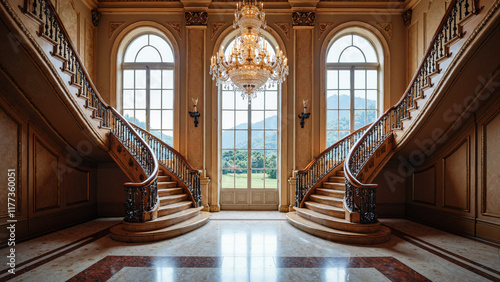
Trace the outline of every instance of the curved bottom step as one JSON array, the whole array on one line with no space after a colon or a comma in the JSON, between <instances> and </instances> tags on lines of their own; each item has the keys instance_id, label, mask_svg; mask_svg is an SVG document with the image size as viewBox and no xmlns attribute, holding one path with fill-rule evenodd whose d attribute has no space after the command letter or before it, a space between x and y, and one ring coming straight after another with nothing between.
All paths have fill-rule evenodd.
<instances>
[{"instance_id":1,"label":"curved bottom step","mask_svg":"<svg viewBox=\"0 0 500 282\"><path fill-rule=\"evenodd\" d=\"M326 227L322 225L303 218L296 214L296 212L290 212L286 214L288 222L297 228L318 237L336 242L352 244L359 244L368 245L384 243L390 240L390 229L384 226L380 226L380 230L372 233L360 233L338 230Z\"/></svg>"},{"instance_id":2,"label":"curved bottom step","mask_svg":"<svg viewBox=\"0 0 500 282\"><path fill-rule=\"evenodd\" d=\"M118 225L110 229L111 233L110 235L112 239L123 242L132 242L136 243L143 242L149 242L158 241L178 236L187 233L196 229L207 223L210 217L211 217L211 213L207 212L200 212L200 214L187 220L177 224L160 229L149 231L136 232L132 231L127 231L123 229L123 224Z\"/></svg>"}]
</instances>

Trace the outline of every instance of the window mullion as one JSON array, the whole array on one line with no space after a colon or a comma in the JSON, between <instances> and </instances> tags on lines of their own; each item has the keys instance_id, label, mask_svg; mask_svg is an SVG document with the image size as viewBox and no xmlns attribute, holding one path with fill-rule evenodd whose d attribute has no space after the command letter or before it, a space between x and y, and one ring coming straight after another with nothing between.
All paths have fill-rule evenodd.
<instances>
[{"instance_id":1,"label":"window mullion","mask_svg":"<svg viewBox=\"0 0 500 282\"><path fill-rule=\"evenodd\" d=\"M351 77L350 86L350 128L350 132L353 132L354 130L354 124L355 113L354 108L355 108L354 104L355 102L354 83L354 76L355 72L354 70L354 66L353 66L350 71L351 72L350 79Z\"/></svg>"},{"instance_id":2,"label":"window mullion","mask_svg":"<svg viewBox=\"0 0 500 282\"><path fill-rule=\"evenodd\" d=\"M247 178L247 189L252 188L251 185L251 181L252 171L251 167L252 163L251 158L251 151L252 149L251 144L252 132L251 111L251 101L249 101L248 106L247 116L248 122L247 121L248 126L247 131Z\"/></svg>"},{"instance_id":3,"label":"window mullion","mask_svg":"<svg viewBox=\"0 0 500 282\"><path fill-rule=\"evenodd\" d=\"M150 130L150 70L148 66L146 66L146 128L149 132Z\"/></svg>"}]
</instances>

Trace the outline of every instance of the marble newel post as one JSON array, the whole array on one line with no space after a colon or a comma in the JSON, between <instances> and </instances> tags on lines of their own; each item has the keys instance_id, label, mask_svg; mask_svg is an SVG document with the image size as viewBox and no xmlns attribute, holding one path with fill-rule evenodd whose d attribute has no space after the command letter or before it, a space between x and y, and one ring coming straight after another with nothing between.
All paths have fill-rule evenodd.
<instances>
[{"instance_id":1,"label":"marble newel post","mask_svg":"<svg viewBox=\"0 0 500 282\"><path fill-rule=\"evenodd\" d=\"M205 53L206 33L208 18L208 13L204 11L199 12L187 11L185 14L187 39L186 37L186 94L184 98L186 103L186 134L184 152L186 157L194 168L202 170L201 187L202 200L205 212L209 210L208 199L208 187L210 180L206 175L205 156L206 141L205 138L206 116L205 101L205 81L207 75L205 71L206 51ZM199 124L195 127L193 118L189 116L188 112L197 110L201 113L198 119ZM196 109L193 104L197 102Z\"/></svg>"}]
</instances>

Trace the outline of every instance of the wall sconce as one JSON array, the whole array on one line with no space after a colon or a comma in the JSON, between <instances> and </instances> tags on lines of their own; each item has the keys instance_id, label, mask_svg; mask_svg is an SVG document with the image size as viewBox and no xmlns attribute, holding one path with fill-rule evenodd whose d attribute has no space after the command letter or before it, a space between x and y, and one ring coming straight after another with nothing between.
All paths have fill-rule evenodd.
<instances>
[{"instance_id":1,"label":"wall sconce","mask_svg":"<svg viewBox=\"0 0 500 282\"><path fill-rule=\"evenodd\" d=\"M306 107L308 100L303 100L303 106L304 104L303 112L297 116L301 119L300 126L301 124L301 128L304 128L305 119L307 119L309 118L311 113L306 113Z\"/></svg>"},{"instance_id":2,"label":"wall sconce","mask_svg":"<svg viewBox=\"0 0 500 282\"><path fill-rule=\"evenodd\" d=\"M191 111L189 112L190 116L194 118L194 125L196 128L199 123L198 118L199 116L200 118L200 114L197 110L198 97L196 100L193 97L192 100L194 104L192 113Z\"/></svg>"}]
</instances>

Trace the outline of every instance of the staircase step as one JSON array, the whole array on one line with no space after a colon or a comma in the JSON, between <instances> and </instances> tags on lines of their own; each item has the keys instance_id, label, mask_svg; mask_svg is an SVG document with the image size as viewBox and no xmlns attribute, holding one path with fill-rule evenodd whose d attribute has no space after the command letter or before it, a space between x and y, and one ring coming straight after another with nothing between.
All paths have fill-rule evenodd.
<instances>
[{"instance_id":1,"label":"staircase step","mask_svg":"<svg viewBox=\"0 0 500 282\"><path fill-rule=\"evenodd\" d=\"M379 231L371 233L362 233L338 230L330 228L304 218L296 214L296 212L290 212L286 214L288 222L297 228L318 237L337 242L357 244L378 244L386 242L390 240L390 229L382 225Z\"/></svg>"},{"instance_id":2,"label":"staircase step","mask_svg":"<svg viewBox=\"0 0 500 282\"><path fill-rule=\"evenodd\" d=\"M158 196L160 197L172 195L178 194L182 194L183 190L183 188L167 188L165 189L158 189Z\"/></svg>"},{"instance_id":3,"label":"staircase step","mask_svg":"<svg viewBox=\"0 0 500 282\"><path fill-rule=\"evenodd\" d=\"M205 212L200 212L199 214L182 222L163 228L155 230L138 232L123 230L124 224L117 225L111 228L111 238L118 241L127 242L149 242L162 240L178 236L194 230L207 223L212 214Z\"/></svg>"},{"instance_id":4,"label":"staircase step","mask_svg":"<svg viewBox=\"0 0 500 282\"><path fill-rule=\"evenodd\" d=\"M150 231L160 229L179 223L195 216L199 214L199 213L203 207L199 207L197 208L191 208L184 210L171 214L165 216L159 217L157 219L145 222L139 223L133 223L123 222L123 230L130 231Z\"/></svg>"},{"instance_id":5,"label":"staircase step","mask_svg":"<svg viewBox=\"0 0 500 282\"><path fill-rule=\"evenodd\" d=\"M312 201L328 205L335 207L342 208L343 206L343 197L342 199L326 196L324 195L314 194L310 196L311 201Z\"/></svg>"},{"instance_id":6,"label":"staircase step","mask_svg":"<svg viewBox=\"0 0 500 282\"><path fill-rule=\"evenodd\" d=\"M165 206L160 206L158 212L158 217L159 217L174 213L187 209L191 207L193 203L192 201L183 201L175 203Z\"/></svg>"},{"instance_id":7,"label":"staircase step","mask_svg":"<svg viewBox=\"0 0 500 282\"><path fill-rule=\"evenodd\" d=\"M158 198L160 199L160 205L163 206L179 202L183 201L187 199L187 194L179 194L175 195L171 195Z\"/></svg>"},{"instance_id":8,"label":"staircase step","mask_svg":"<svg viewBox=\"0 0 500 282\"><path fill-rule=\"evenodd\" d=\"M166 175L164 171L160 169L158 175L159 176L165 176Z\"/></svg>"},{"instance_id":9,"label":"staircase step","mask_svg":"<svg viewBox=\"0 0 500 282\"><path fill-rule=\"evenodd\" d=\"M157 183L159 189L162 188L177 188L177 182L174 181L162 182L159 181L158 184Z\"/></svg>"},{"instance_id":10,"label":"staircase step","mask_svg":"<svg viewBox=\"0 0 500 282\"><path fill-rule=\"evenodd\" d=\"M337 177L338 176L344 177L345 175L344 176L344 171L343 170L339 170L341 171L338 171L335 173Z\"/></svg>"},{"instance_id":11,"label":"staircase step","mask_svg":"<svg viewBox=\"0 0 500 282\"><path fill-rule=\"evenodd\" d=\"M158 182L170 182L171 178L170 176L162 175L159 174L158 177Z\"/></svg>"},{"instance_id":12,"label":"staircase step","mask_svg":"<svg viewBox=\"0 0 500 282\"><path fill-rule=\"evenodd\" d=\"M317 188L316 190L316 194L328 196L340 199L343 199L345 195L345 191L332 189L321 188Z\"/></svg>"},{"instance_id":13,"label":"staircase step","mask_svg":"<svg viewBox=\"0 0 500 282\"><path fill-rule=\"evenodd\" d=\"M379 222L372 224L366 224L354 223L347 221L347 220L329 216L309 209L303 208L294 208L299 216L327 227L340 230L352 232L363 233L370 233L377 232L381 226Z\"/></svg>"},{"instance_id":14,"label":"staircase step","mask_svg":"<svg viewBox=\"0 0 500 282\"><path fill-rule=\"evenodd\" d=\"M338 190L343 191L345 191L345 183L340 183L328 182L324 182L323 184L323 188L330 189Z\"/></svg>"},{"instance_id":15,"label":"staircase step","mask_svg":"<svg viewBox=\"0 0 500 282\"><path fill-rule=\"evenodd\" d=\"M306 201L305 204L306 208L316 211L323 214L343 219L345 218L345 210L342 208L334 207L332 206L319 203L310 201Z\"/></svg>"},{"instance_id":16,"label":"staircase step","mask_svg":"<svg viewBox=\"0 0 500 282\"><path fill-rule=\"evenodd\" d=\"M345 178L342 176L331 176L333 177L329 177L329 182L338 183L345 183Z\"/></svg>"}]
</instances>

